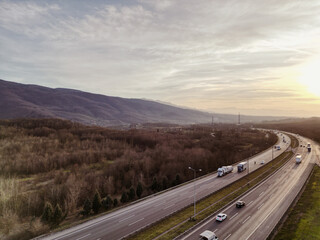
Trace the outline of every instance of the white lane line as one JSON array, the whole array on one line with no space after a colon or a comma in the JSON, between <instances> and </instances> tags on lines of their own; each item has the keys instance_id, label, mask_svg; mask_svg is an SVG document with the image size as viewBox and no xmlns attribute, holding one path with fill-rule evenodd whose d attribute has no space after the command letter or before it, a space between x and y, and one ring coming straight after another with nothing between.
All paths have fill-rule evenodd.
<instances>
[{"instance_id":1,"label":"white lane line","mask_svg":"<svg viewBox=\"0 0 320 240\"><path fill-rule=\"evenodd\" d=\"M231 217L230 220L231 220L239 214L237 213Z\"/></svg>"},{"instance_id":2,"label":"white lane line","mask_svg":"<svg viewBox=\"0 0 320 240\"><path fill-rule=\"evenodd\" d=\"M251 216L248 216L243 222L243 224L248 220L249 220Z\"/></svg>"},{"instance_id":3,"label":"white lane line","mask_svg":"<svg viewBox=\"0 0 320 240\"><path fill-rule=\"evenodd\" d=\"M231 235L230 233L225 239L224 237L224 240L228 239Z\"/></svg>"},{"instance_id":4,"label":"white lane line","mask_svg":"<svg viewBox=\"0 0 320 240\"><path fill-rule=\"evenodd\" d=\"M213 232L215 233L218 229L215 229Z\"/></svg>"},{"instance_id":5,"label":"white lane line","mask_svg":"<svg viewBox=\"0 0 320 240\"><path fill-rule=\"evenodd\" d=\"M252 201L248 203L247 206L251 204L252 203L254 202Z\"/></svg>"},{"instance_id":6,"label":"white lane line","mask_svg":"<svg viewBox=\"0 0 320 240\"><path fill-rule=\"evenodd\" d=\"M159 203L155 205L153 206L155 207L159 206L165 203L163 202L161 203Z\"/></svg>"},{"instance_id":7,"label":"white lane line","mask_svg":"<svg viewBox=\"0 0 320 240\"><path fill-rule=\"evenodd\" d=\"M257 208L259 209L265 204L263 203Z\"/></svg>"},{"instance_id":8,"label":"white lane line","mask_svg":"<svg viewBox=\"0 0 320 240\"><path fill-rule=\"evenodd\" d=\"M141 218L143 219L140 219L128 225L129 226L133 225L138 222L143 220L145 218Z\"/></svg>"},{"instance_id":9,"label":"white lane line","mask_svg":"<svg viewBox=\"0 0 320 240\"><path fill-rule=\"evenodd\" d=\"M87 237L91 235L92 234L88 234L86 235L76 239L77 240L79 240Z\"/></svg>"},{"instance_id":10,"label":"white lane line","mask_svg":"<svg viewBox=\"0 0 320 240\"><path fill-rule=\"evenodd\" d=\"M125 218L118 221L119 223L124 221L132 217L134 217L134 215L132 215L130 216Z\"/></svg>"},{"instance_id":11,"label":"white lane line","mask_svg":"<svg viewBox=\"0 0 320 240\"><path fill-rule=\"evenodd\" d=\"M265 192L262 192L259 194L259 198L263 193Z\"/></svg>"},{"instance_id":12,"label":"white lane line","mask_svg":"<svg viewBox=\"0 0 320 240\"><path fill-rule=\"evenodd\" d=\"M270 211L269 212L267 215L254 230L255 231L250 232L252 233L245 239L247 240L253 235L251 234L255 234L254 233L263 223L273 212L283 200L291 190L291 189L296 186L294 184L284 195L277 203L277 205L273 207L274 208Z\"/></svg>"},{"instance_id":13,"label":"white lane line","mask_svg":"<svg viewBox=\"0 0 320 240\"><path fill-rule=\"evenodd\" d=\"M169 208L175 205L176 204L173 204L168 206L162 209L164 209L164 210Z\"/></svg>"}]
</instances>

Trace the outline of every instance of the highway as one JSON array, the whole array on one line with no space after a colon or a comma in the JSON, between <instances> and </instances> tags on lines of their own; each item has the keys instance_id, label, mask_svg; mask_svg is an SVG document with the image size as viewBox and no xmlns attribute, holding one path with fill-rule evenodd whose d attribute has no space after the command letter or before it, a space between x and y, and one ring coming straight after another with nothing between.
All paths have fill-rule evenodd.
<instances>
[{"instance_id":1,"label":"highway","mask_svg":"<svg viewBox=\"0 0 320 240\"><path fill-rule=\"evenodd\" d=\"M118 210L76 226L47 236L39 237L42 239L68 240L93 239L99 240L106 239L110 240L122 238L161 219L182 208L193 203L193 181L189 183L153 196L145 198L145 199ZM203 198L211 193L216 191L244 176L248 172L237 173L235 169L234 172L220 178L214 173L199 179L195 182L197 191L197 199ZM286 144L282 140L283 136L279 133L279 140L278 144L281 146L281 150L277 150L271 148L253 157L249 161L249 168L250 172L257 168L262 166L261 162L267 162L271 161L272 157L276 157L286 150L290 143L290 138L285 136Z\"/></svg>"},{"instance_id":2,"label":"highway","mask_svg":"<svg viewBox=\"0 0 320 240\"><path fill-rule=\"evenodd\" d=\"M215 221L215 216L211 217L203 223L191 230L177 239L197 239L200 233L206 230L210 230L214 232L220 240L229 240L266 239L289 207L303 186L312 169L317 157L319 154L319 149L313 141L313 150L309 154L306 147L299 147L297 153L301 154L303 159L301 164L295 164L295 156L273 175L268 178L256 188L252 190L240 199L246 202L246 206L242 208L236 208L234 202L220 211L228 215L226 220L220 223ZM311 141L300 137L300 145L306 146Z\"/></svg>"}]
</instances>

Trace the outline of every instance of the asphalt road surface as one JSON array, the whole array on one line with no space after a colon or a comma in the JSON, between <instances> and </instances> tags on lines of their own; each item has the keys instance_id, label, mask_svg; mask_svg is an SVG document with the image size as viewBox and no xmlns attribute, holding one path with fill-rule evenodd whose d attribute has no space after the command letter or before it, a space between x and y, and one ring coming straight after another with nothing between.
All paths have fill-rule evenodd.
<instances>
[{"instance_id":1,"label":"asphalt road surface","mask_svg":"<svg viewBox=\"0 0 320 240\"><path fill-rule=\"evenodd\" d=\"M57 233L42 237L40 239L71 240L85 240L120 239L163 218L184 207L193 203L194 183L190 182L181 186L147 198L143 200L103 216ZM262 166L262 162L267 163L287 149L290 144L290 137L278 133L279 140L277 144L281 146L281 150L276 150L275 148L271 148L249 159L249 166L248 170L241 173L236 173L236 165L233 172L223 177L218 178L216 173L214 173L199 179L195 182L197 199L203 198L211 193L216 191L246 175L250 171ZM286 142L282 141L284 136Z\"/></svg>"},{"instance_id":2,"label":"asphalt road surface","mask_svg":"<svg viewBox=\"0 0 320 240\"><path fill-rule=\"evenodd\" d=\"M229 240L266 239L284 214L303 186L308 177L319 154L319 150L313 142L313 151L309 154L306 147L308 140L300 137L299 141L302 146L297 149L297 153L302 154L302 164L296 164L295 160L295 156L280 169L257 187L245 195L240 199L246 202L246 206L241 208L236 208L235 202L225 208L221 212L226 213L228 216L226 220L220 223L215 221L215 216L213 216L195 228L190 231L178 239L198 239L200 233L206 230L210 230L214 232L220 240Z\"/></svg>"}]
</instances>

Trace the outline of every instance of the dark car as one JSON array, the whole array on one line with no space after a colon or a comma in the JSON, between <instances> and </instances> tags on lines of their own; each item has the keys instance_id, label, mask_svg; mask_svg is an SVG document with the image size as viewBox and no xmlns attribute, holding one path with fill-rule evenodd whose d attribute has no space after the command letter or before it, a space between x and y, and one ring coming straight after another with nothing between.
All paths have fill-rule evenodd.
<instances>
[{"instance_id":1,"label":"dark car","mask_svg":"<svg viewBox=\"0 0 320 240\"><path fill-rule=\"evenodd\" d=\"M239 208L244 207L245 206L245 202L243 201L237 201L236 203L236 207Z\"/></svg>"}]
</instances>

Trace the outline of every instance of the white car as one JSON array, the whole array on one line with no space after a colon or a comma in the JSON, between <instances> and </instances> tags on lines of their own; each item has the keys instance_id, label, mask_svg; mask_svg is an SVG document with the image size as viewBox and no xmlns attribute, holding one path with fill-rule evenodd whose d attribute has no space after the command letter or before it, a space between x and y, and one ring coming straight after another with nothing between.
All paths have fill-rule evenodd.
<instances>
[{"instance_id":1,"label":"white car","mask_svg":"<svg viewBox=\"0 0 320 240\"><path fill-rule=\"evenodd\" d=\"M218 240L218 237L215 235L216 234L208 230L204 231L204 232L200 234L200 236L199 240Z\"/></svg>"},{"instance_id":2,"label":"white car","mask_svg":"<svg viewBox=\"0 0 320 240\"><path fill-rule=\"evenodd\" d=\"M220 222L224 221L227 217L227 214L223 213L219 213L216 217L216 221L220 221Z\"/></svg>"}]
</instances>

